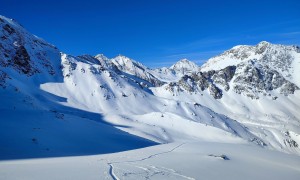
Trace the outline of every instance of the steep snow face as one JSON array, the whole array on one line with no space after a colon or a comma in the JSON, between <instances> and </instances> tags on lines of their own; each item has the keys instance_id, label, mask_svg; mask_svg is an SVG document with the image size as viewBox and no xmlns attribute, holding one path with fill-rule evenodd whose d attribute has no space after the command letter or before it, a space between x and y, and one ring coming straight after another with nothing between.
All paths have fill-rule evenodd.
<instances>
[{"instance_id":1,"label":"steep snow face","mask_svg":"<svg viewBox=\"0 0 300 180\"><path fill-rule=\"evenodd\" d=\"M110 58L108 58L102 54L99 54L94 57L95 58L99 61L100 61L100 64L106 68L110 68L108 67L112 66L113 63L108 59Z\"/></svg>"},{"instance_id":2,"label":"steep snow face","mask_svg":"<svg viewBox=\"0 0 300 180\"><path fill-rule=\"evenodd\" d=\"M148 68L143 65L142 64L131 59L127 57L120 55L111 60L118 68L120 70L129 74L134 75L143 75Z\"/></svg>"},{"instance_id":3,"label":"steep snow face","mask_svg":"<svg viewBox=\"0 0 300 180\"><path fill-rule=\"evenodd\" d=\"M120 55L110 60L112 61L112 62L120 71L130 75L132 75L144 80L148 81L152 86L159 86L163 84L163 82L157 78L152 74L152 70L148 68L142 64L131 59L127 57Z\"/></svg>"},{"instance_id":4,"label":"steep snow face","mask_svg":"<svg viewBox=\"0 0 300 180\"><path fill-rule=\"evenodd\" d=\"M38 84L42 82L49 81L56 79L57 80L61 77L60 62L60 53L58 49L52 45L26 31L23 27L13 20L0 16L0 52L0 86L5 87L7 86L7 81L15 81Z\"/></svg>"}]
</instances>

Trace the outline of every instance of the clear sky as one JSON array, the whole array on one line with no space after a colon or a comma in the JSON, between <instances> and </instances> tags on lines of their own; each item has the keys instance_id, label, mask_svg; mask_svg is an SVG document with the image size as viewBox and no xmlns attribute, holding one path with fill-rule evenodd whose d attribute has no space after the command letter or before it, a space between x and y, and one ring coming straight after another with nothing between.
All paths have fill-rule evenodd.
<instances>
[{"instance_id":1,"label":"clear sky","mask_svg":"<svg viewBox=\"0 0 300 180\"><path fill-rule=\"evenodd\" d=\"M111 58L119 54L127 56L143 63L151 67L169 66L180 59L187 58L201 65L203 61L232 47L239 44L248 44L252 45L264 40L275 43L300 45L300 0L246 0L170 0L50 0L0 0L0 14L15 19L31 32L36 35L57 46L62 51L74 55L89 54L94 55L102 53Z\"/></svg>"}]
</instances>

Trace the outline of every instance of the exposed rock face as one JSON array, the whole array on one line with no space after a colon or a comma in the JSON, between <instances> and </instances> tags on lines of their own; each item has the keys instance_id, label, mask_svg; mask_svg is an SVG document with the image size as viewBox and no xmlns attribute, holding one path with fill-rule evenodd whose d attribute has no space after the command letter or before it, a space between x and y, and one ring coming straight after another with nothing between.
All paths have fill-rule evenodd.
<instances>
[{"instance_id":1,"label":"exposed rock face","mask_svg":"<svg viewBox=\"0 0 300 180\"><path fill-rule=\"evenodd\" d=\"M16 72L20 75L24 74L26 78L33 77L32 81L45 81L46 79L50 79L49 75L53 77L56 73L60 74L60 53L58 49L52 45L26 31L22 26L15 21L4 17L0 15L0 68L2 76L2 81L5 73L9 75L11 71ZM39 74L39 76L43 76L43 78L36 78L33 80L36 74ZM14 76L19 76L14 73L13 72ZM16 78L12 76L11 78ZM56 78L58 78L59 74Z\"/></svg>"},{"instance_id":2,"label":"exposed rock face","mask_svg":"<svg viewBox=\"0 0 300 180\"><path fill-rule=\"evenodd\" d=\"M254 60L258 62L263 65L267 65L273 69L279 72L286 78L291 76L293 70L292 63L295 59L295 53L299 53L299 46L288 46L276 44L272 44L265 41L263 41L258 44L254 46L244 45L236 46L231 49L226 51L220 55L214 57L209 59L205 64L201 66L201 70L204 71L224 69L226 67L230 65L236 66L240 63L242 63L250 60Z\"/></svg>"},{"instance_id":3,"label":"exposed rock face","mask_svg":"<svg viewBox=\"0 0 300 180\"><path fill-rule=\"evenodd\" d=\"M17 48L16 53L14 57L10 62L10 66L11 66L17 70L22 72L23 73L27 75L32 75L36 72L39 72L33 67L32 66L33 62L31 62L30 57L27 51L24 46L23 47L22 45Z\"/></svg>"},{"instance_id":4,"label":"exposed rock face","mask_svg":"<svg viewBox=\"0 0 300 180\"><path fill-rule=\"evenodd\" d=\"M190 75L186 75L181 78L178 82L173 83L169 83L169 86L177 86L176 90L179 92L185 91L189 93L195 93L203 91L208 89L210 95L212 95L216 99L222 98L223 90L227 91L232 87L234 92L245 95L253 99L258 99L260 94L264 94L265 95L274 90L279 90L280 93L286 95L293 94L295 90L299 90L298 86L287 80L277 71L271 68L267 65L263 65L259 63L255 60L251 60L241 63L236 66L229 66L223 69L217 71L213 70L206 72L202 72L194 73ZM169 87L167 89L172 91L173 88ZM273 99L276 100L277 98Z\"/></svg>"},{"instance_id":5,"label":"exposed rock face","mask_svg":"<svg viewBox=\"0 0 300 180\"><path fill-rule=\"evenodd\" d=\"M283 134L285 135L284 144L288 147L295 148L299 147L298 143L294 140L291 138L290 133L289 131L288 131Z\"/></svg>"},{"instance_id":6,"label":"exposed rock face","mask_svg":"<svg viewBox=\"0 0 300 180\"><path fill-rule=\"evenodd\" d=\"M71 76L73 71L76 70L77 66L75 57L69 56L70 55L63 54L62 57L63 74L63 76L68 78L69 77Z\"/></svg>"},{"instance_id":7,"label":"exposed rock face","mask_svg":"<svg viewBox=\"0 0 300 180\"><path fill-rule=\"evenodd\" d=\"M283 94L287 96L293 93L300 88L294 82L298 81L293 75L295 72L293 63L299 55L300 49L298 46L293 46L275 45L264 41L254 46L243 45L235 47L211 59L201 67L201 71L196 72L192 74L187 75L191 77L182 77L176 84L179 90L186 91L189 93L195 93L207 90L208 89L210 95L217 99L222 97L223 94L231 89L236 93L244 95L253 99L257 99L262 95L269 95L273 91ZM272 96L273 100L277 100L278 96Z\"/></svg>"},{"instance_id":8,"label":"exposed rock face","mask_svg":"<svg viewBox=\"0 0 300 180\"><path fill-rule=\"evenodd\" d=\"M286 80L280 73L266 65L262 65L257 62L253 60L249 60L248 62L242 63L237 66L237 72L233 81L234 86L233 87L234 91L239 94L243 94L253 99L259 98L259 93L267 93L273 90L279 89L281 93L286 95L295 93L293 91L300 89L296 85Z\"/></svg>"},{"instance_id":9,"label":"exposed rock face","mask_svg":"<svg viewBox=\"0 0 300 180\"><path fill-rule=\"evenodd\" d=\"M4 72L0 70L0 87L5 88L6 88L6 80L9 79L10 79L10 78L7 73Z\"/></svg>"},{"instance_id":10,"label":"exposed rock face","mask_svg":"<svg viewBox=\"0 0 300 180\"><path fill-rule=\"evenodd\" d=\"M198 88L202 91L203 91L209 87L209 81L206 79L208 78L206 72L204 75L202 72L198 72L197 74L195 73L190 76L197 82L197 84Z\"/></svg>"},{"instance_id":11,"label":"exposed rock face","mask_svg":"<svg viewBox=\"0 0 300 180\"><path fill-rule=\"evenodd\" d=\"M236 68L235 66L229 66L224 69L217 71L212 77L212 79L214 82L215 83L222 86L225 90L226 91L228 91L230 88L229 83L235 74Z\"/></svg>"},{"instance_id":12,"label":"exposed rock face","mask_svg":"<svg viewBox=\"0 0 300 180\"><path fill-rule=\"evenodd\" d=\"M299 87L292 83L287 81L287 82L283 84L280 90L280 94L281 93L287 96L290 94L294 94L295 91L300 89L299 88Z\"/></svg>"},{"instance_id":13,"label":"exposed rock face","mask_svg":"<svg viewBox=\"0 0 300 180\"><path fill-rule=\"evenodd\" d=\"M209 89L210 95L212 95L215 99L219 99L222 98L222 92L216 85L212 84L210 84Z\"/></svg>"},{"instance_id":14,"label":"exposed rock face","mask_svg":"<svg viewBox=\"0 0 300 180\"><path fill-rule=\"evenodd\" d=\"M195 80L191 77L187 75L184 76L180 79L178 83L179 85L180 86L187 91L191 93L195 91L196 85L196 84Z\"/></svg>"},{"instance_id":15,"label":"exposed rock face","mask_svg":"<svg viewBox=\"0 0 300 180\"><path fill-rule=\"evenodd\" d=\"M3 27L4 30L10 35L14 33L16 33L16 31L9 25L7 24L6 23ZM3 19L2 22L4 22Z\"/></svg>"},{"instance_id":16,"label":"exposed rock face","mask_svg":"<svg viewBox=\"0 0 300 180\"><path fill-rule=\"evenodd\" d=\"M216 99L221 99L223 94L222 91L218 86L219 86L223 87L226 91L230 88L228 82L230 82L234 75L235 71L235 66L230 66L226 68L218 71L214 71L202 72L193 73L190 75L186 75L181 78L177 83L170 83L167 85L171 86L166 88L170 90L174 90L174 86L178 87L175 89L179 92L182 91L186 91L191 94L191 93L195 93L203 91L208 89L210 95L211 95Z\"/></svg>"}]
</instances>

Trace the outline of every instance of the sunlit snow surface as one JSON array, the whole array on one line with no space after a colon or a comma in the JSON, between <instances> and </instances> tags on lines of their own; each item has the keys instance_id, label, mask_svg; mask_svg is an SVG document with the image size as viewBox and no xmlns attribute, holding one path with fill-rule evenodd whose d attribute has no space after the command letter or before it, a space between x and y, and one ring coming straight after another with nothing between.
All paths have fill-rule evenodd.
<instances>
[{"instance_id":1,"label":"sunlit snow surface","mask_svg":"<svg viewBox=\"0 0 300 180\"><path fill-rule=\"evenodd\" d=\"M264 149L248 144L244 144L213 142L180 142L155 146L143 149L105 155L75 157L55 158L28 160L4 161L0 162L0 179L43 179L47 180L58 179L72 179L76 180L87 179L186 179L190 180L195 179L222 179L226 180L239 179L284 179L297 180L300 176L300 157ZM219 156L226 155L228 161L211 155Z\"/></svg>"}]
</instances>

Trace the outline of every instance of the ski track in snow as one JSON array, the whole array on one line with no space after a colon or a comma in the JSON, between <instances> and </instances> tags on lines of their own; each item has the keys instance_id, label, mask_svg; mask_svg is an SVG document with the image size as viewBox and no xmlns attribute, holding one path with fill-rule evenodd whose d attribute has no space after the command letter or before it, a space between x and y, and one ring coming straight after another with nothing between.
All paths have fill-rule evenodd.
<instances>
[{"instance_id":1,"label":"ski track in snow","mask_svg":"<svg viewBox=\"0 0 300 180\"><path fill-rule=\"evenodd\" d=\"M119 179L115 174L113 170L114 168L112 164L113 163L108 163L109 167L110 165L109 172L109 173L113 180L119 180Z\"/></svg>"},{"instance_id":2,"label":"ski track in snow","mask_svg":"<svg viewBox=\"0 0 300 180\"><path fill-rule=\"evenodd\" d=\"M169 174L177 176L185 179L194 180L194 178L183 175L172 169L150 165L147 166L150 168L140 166L136 166L132 165L136 168L141 169L147 174L144 176L146 180L147 179L151 178L153 176L158 174L167 175ZM113 180L120 180L120 179L116 174L114 170L115 169L114 164L133 163L144 161L158 156L161 155L173 152L174 151L184 145L186 143L182 143L178 145L167 151L162 152L153 154L148 156L141 159L135 160L123 161L109 162L107 163L109 167L109 174ZM124 175L133 174L137 174L135 173L124 173Z\"/></svg>"}]
</instances>

